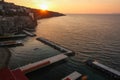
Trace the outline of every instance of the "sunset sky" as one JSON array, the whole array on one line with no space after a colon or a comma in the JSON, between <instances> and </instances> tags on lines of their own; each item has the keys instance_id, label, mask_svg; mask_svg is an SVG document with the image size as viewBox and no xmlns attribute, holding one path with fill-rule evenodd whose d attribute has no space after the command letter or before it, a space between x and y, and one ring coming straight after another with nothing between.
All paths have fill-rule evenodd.
<instances>
[{"instance_id":1,"label":"sunset sky","mask_svg":"<svg viewBox=\"0 0 120 80\"><path fill-rule=\"evenodd\" d=\"M109 14L114 13L120 13L120 0L4 0L8 2L13 2L18 5L21 5L30 7L35 8L39 8L40 10L41 6L42 5L49 10L54 11L65 13L83 13L81 14L86 13L98 13L96 14L104 13L102 14L107 13L111 13Z\"/></svg>"}]
</instances>

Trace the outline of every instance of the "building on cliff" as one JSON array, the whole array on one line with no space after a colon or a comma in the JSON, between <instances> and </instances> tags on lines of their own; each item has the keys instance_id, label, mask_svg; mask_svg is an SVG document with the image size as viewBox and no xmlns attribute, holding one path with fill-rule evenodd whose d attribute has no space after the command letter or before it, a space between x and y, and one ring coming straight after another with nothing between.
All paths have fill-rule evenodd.
<instances>
[{"instance_id":1,"label":"building on cliff","mask_svg":"<svg viewBox=\"0 0 120 80\"><path fill-rule=\"evenodd\" d=\"M31 9L21 6L18 6L13 3L8 3L3 1L5 0L0 0L0 35L12 34L21 32L22 30L26 28L30 28L34 29L35 28L37 24L37 20L35 19L34 14L31 10Z\"/></svg>"}]
</instances>

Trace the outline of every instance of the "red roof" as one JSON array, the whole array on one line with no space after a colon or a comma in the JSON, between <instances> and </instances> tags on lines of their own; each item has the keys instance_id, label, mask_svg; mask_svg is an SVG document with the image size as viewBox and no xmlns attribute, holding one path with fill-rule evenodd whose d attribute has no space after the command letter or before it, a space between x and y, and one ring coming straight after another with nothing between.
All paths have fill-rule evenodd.
<instances>
[{"instance_id":1,"label":"red roof","mask_svg":"<svg viewBox=\"0 0 120 80\"><path fill-rule=\"evenodd\" d=\"M29 80L27 78L20 69L19 69L12 71L8 68L4 68L0 70L0 80Z\"/></svg>"},{"instance_id":2,"label":"red roof","mask_svg":"<svg viewBox=\"0 0 120 80\"><path fill-rule=\"evenodd\" d=\"M7 68L4 68L0 70L0 80L16 80L15 76L13 75L11 71Z\"/></svg>"},{"instance_id":3,"label":"red roof","mask_svg":"<svg viewBox=\"0 0 120 80\"><path fill-rule=\"evenodd\" d=\"M28 79L20 69L16 69L18 70L13 70L12 72L17 79L18 80L28 80Z\"/></svg>"},{"instance_id":4,"label":"red roof","mask_svg":"<svg viewBox=\"0 0 120 80\"><path fill-rule=\"evenodd\" d=\"M65 80L72 80L70 78L66 78Z\"/></svg>"}]
</instances>

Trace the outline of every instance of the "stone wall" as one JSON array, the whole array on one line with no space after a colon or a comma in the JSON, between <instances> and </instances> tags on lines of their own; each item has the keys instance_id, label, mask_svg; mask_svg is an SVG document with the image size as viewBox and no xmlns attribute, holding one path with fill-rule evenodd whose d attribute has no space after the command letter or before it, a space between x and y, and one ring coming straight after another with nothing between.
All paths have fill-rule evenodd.
<instances>
[{"instance_id":1,"label":"stone wall","mask_svg":"<svg viewBox=\"0 0 120 80\"><path fill-rule=\"evenodd\" d=\"M6 48L0 48L0 69L4 67L8 66L9 60L11 56L11 55L10 51Z\"/></svg>"}]
</instances>

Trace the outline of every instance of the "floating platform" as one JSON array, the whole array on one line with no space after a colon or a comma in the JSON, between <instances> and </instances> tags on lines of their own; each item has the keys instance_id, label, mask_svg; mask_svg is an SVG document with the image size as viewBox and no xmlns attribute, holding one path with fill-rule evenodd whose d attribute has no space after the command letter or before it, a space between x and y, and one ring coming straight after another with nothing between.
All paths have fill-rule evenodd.
<instances>
[{"instance_id":1,"label":"floating platform","mask_svg":"<svg viewBox=\"0 0 120 80\"><path fill-rule=\"evenodd\" d=\"M82 74L81 74L76 71L66 77L61 80L76 80L81 77L82 77Z\"/></svg>"},{"instance_id":2,"label":"floating platform","mask_svg":"<svg viewBox=\"0 0 120 80\"><path fill-rule=\"evenodd\" d=\"M57 44L44 38L41 37L36 39L44 43L45 44L46 44L60 51L66 55L70 56L74 56L75 54L75 52L68 49L59 45L60 44Z\"/></svg>"},{"instance_id":3,"label":"floating platform","mask_svg":"<svg viewBox=\"0 0 120 80\"><path fill-rule=\"evenodd\" d=\"M16 41L6 41L0 42L0 47L11 46L16 46L23 45L22 41L18 40Z\"/></svg>"},{"instance_id":4,"label":"floating platform","mask_svg":"<svg viewBox=\"0 0 120 80\"><path fill-rule=\"evenodd\" d=\"M94 60L90 60L86 61L86 64L92 67L101 71L114 78L114 80L120 80L120 72L111 68L104 65Z\"/></svg>"},{"instance_id":5,"label":"floating platform","mask_svg":"<svg viewBox=\"0 0 120 80\"><path fill-rule=\"evenodd\" d=\"M46 59L44 59L44 60L33 63L29 64L19 68L22 72L27 73L31 72L36 70L47 66L60 61L65 59L69 56L67 56L63 54L60 54Z\"/></svg>"},{"instance_id":6,"label":"floating platform","mask_svg":"<svg viewBox=\"0 0 120 80\"><path fill-rule=\"evenodd\" d=\"M23 30L23 32L29 36L33 37L37 35L26 30Z\"/></svg>"},{"instance_id":7,"label":"floating platform","mask_svg":"<svg viewBox=\"0 0 120 80\"><path fill-rule=\"evenodd\" d=\"M14 35L4 36L0 36L0 39L7 39L20 38L24 38L28 36L25 34L20 34L18 35Z\"/></svg>"}]
</instances>

